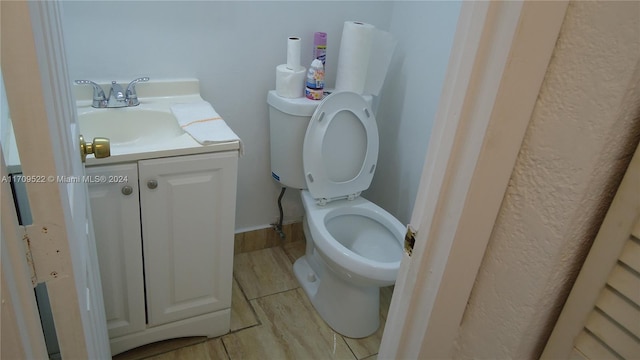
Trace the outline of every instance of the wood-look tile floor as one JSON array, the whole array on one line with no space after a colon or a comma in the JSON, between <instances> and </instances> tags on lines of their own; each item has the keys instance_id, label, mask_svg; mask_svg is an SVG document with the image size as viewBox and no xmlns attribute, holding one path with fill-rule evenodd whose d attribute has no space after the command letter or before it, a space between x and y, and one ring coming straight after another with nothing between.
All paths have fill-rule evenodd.
<instances>
[{"instance_id":1,"label":"wood-look tile floor","mask_svg":"<svg viewBox=\"0 0 640 360\"><path fill-rule=\"evenodd\" d=\"M376 358L393 289L389 287L381 289L381 327L375 334L363 339L355 339L344 337L332 330L320 317L295 278L292 269L293 262L304 253L305 241L298 241L282 246L236 254L234 260L234 277L232 299L231 332L223 336L211 339L200 337L169 340L148 345L114 356L115 360L151 359L155 360L280 359L331 359L370 360Z\"/></svg>"}]
</instances>

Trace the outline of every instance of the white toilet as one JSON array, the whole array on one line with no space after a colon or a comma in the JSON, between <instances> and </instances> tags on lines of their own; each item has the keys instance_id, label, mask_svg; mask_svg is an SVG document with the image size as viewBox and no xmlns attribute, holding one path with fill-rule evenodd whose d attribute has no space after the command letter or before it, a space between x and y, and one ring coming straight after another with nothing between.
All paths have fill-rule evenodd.
<instances>
[{"instance_id":1,"label":"white toilet","mask_svg":"<svg viewBox=\"0 0 640 360\"><path fill-rule=\"evenodd\" d=\"M336 332L349 337L359 338L371 335L379 328L379 287L395 284L402 254L405 226L383 209L359 195L370 186L376 166L379 141L376 121L370 106L371 99L352 92L335 92L320 102L303 99L285 99L270 91L268 98L270 113L272 176L286 186L302 189L301 196L305 211L304 228L307 243L306 254L294 263L294 273L320 315Z\"/></svg>"}]
</instances>

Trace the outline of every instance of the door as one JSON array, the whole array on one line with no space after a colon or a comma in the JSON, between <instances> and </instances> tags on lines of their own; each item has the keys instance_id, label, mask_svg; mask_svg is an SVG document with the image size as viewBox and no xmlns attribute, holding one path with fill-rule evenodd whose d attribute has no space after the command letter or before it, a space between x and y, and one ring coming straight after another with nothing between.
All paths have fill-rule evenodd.
<instances>
[{"instance_id":1,"label":"door","mask_svg":"<svg viewBox=\"0 0 640 360\"><path fill-rule=\"evenodd\" d=\"M143 268L143 262L138 185L138 174L137 163L117 165L95 166L87 168L87 174L93 176L116 177L123 180L122 182L89 183L89 191L93 222L99 259L99 263L109 337L112 338L143 330L146 325Z\"/></svg>"},{"instance_id":2,"label":"door","mask_svg":"<svg viewBox=\"0 0 640 360\"><path fill-rule=\"evenodd\" d=\"M640 356L640 272L640 147L638 147L598 233L540 359L612 359L619 358L632 359Z\"/></svg>"},{"instance_id":3,"label":"door","mask_svg":"<svg viewBox=\"0 0 640 360\"><path fill-rule=\"evenodd\" d=\"M139 162L140 199L145 263L145 276L147 295L148 323L153 326L208 313L230 307L231 297L237 158L237 151L220 153L186 156L162 159L143 160Z\"/></svg>"},{"instance_id":4,"label":"door","mask_svg":"<svg viewBox=\"0 0 640 360\"><path fill-rule=\"evenodd\" d=\"M383 358L451 358L460 325L516 160L568 6L567 1L547 2L481 2L467 1L462 4L451 55L410 224L415 231L415 245L411 254L405 253L399 271L378 357Z\"/></svg>"},{"instance_id":5,"label":"door","mask_svg":"<svg viewBox=\"0 0 640 360\"><path fill-rule=\"evenodd\" d=\"M16 141L21 160L21 167L27 181L26 187L34 224L26 227L24 239L30 248L35 279L38 283L46 282L62 358L100 359L110 357L95 244L92 229L86 184L70 180L83 178L84 170L80 160L76 117L67 69L61 25L59 4L55 2L3 2L1 4L1 63Z\"/></svg>"}]
</instances>

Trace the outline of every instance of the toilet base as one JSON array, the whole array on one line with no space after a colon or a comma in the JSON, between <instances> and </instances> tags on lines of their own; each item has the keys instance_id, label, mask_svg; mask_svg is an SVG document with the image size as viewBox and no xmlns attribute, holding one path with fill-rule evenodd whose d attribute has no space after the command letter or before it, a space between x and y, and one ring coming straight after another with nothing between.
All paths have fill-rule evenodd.
<instances>
[{"instance_id":1,"label":"toilet base","mask_svg":"<svg viewBox=\"0 0 640 360\"><path fill-rule=\"evenodd\" d=\"M353 338L361 338L369 336L376 332L380 325L379 302L379 287L360 287L345 281L332 272L314 252L313 259L308 259L308 255L303 256L294 263L294 273L302 287L317 311L326 323L337 332L345 336ZM315 262L320 269L316 272L309 262Z\"/></svg>"}]
</instances>

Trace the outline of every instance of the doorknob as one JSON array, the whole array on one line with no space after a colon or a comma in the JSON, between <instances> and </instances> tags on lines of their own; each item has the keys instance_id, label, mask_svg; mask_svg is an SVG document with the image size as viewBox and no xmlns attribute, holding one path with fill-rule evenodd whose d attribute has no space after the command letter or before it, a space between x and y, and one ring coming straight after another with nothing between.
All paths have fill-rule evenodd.
<instances>
[{"instance_id":1,"label":"doorknob","mask_svg":"<svg viewBox=\"0 0 640 360\"><path fill-rule=\"evenodd\" d=\"M82 162L84 163L88 154L94 154L95 158L104 158L110 156L110 140L107 138L97 137L93 139L93 142L85 142L83 135L79 135L80 150Z\"/></svg>"}]
</instances>

